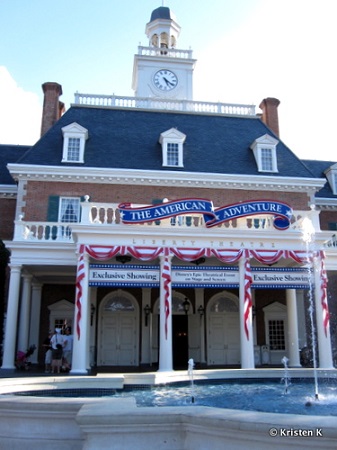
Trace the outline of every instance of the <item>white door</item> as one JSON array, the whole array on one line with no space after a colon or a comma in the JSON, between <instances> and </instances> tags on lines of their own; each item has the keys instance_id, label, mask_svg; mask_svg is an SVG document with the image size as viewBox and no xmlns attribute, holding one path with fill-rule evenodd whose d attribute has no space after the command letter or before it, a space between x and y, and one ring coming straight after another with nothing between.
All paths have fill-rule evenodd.
<instances>
[{"instance_id":1,"label":"white door","mask_svg":"<svg viewBox=\"0 0 337 450\"><path fill-rule=\"evenodd\" d=\"M132 366L137 365L137 353L136 330L136 316L129 312L117 312L113 313L107 313L102 317L101 330L100 351L98 361L98 365Z\"/></svg>"},{"instance_id":2,"label":"white door","mask_svg":"<svg viewBox=\"0 0 337 450\"><path fill-rule=\"evenodd\" d=\"M208 344L207 353L208 357L207 360L208 365L235 365L240 363L240 342L239 319L238 314L232 313L217 313L213 314L210 314L208 325Z\"/></svg>"}]
</instances>

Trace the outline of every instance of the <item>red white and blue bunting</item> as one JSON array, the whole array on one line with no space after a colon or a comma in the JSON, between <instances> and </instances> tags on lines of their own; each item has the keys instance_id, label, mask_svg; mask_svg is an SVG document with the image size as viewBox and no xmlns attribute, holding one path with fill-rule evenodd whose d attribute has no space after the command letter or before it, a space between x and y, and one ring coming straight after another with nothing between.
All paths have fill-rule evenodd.
<instances>
[{"instance_id":1,"label":"red white and blue bunting","mask_svg":"<svg viewBox=\"0 0 337 450\"><path fill-rule=\"evenodd\" d=\"M272 250L223 249L197 248L155 247L129 246L99 246L85 245L81 244L78 248L78 260L76 286L76 331L78 339L80 339L81 331L80 327L82 315L83 282L87 282L85 271L84 258L85 252L94 259L100 261L107 261L117 255L130 255L141 261L152 261L161 256L165 258L161 275L163 278L165 294L165 310L166 322L165 331L167 336L167 322L171 313L169 306L169 297L171 293L171 267L169 261L170 257L175 256L181 260L187 262L194 261L202 257L215 257L223 263L237 263L241 258L245 258L245 281L244 285L245 293L244 320L245 331L247 339L249 339L248 326L248 321L251 314L252 302L251 288L252 282L252 273L249 261L252 258L263 264L273 264L277 262L282 258L287 259L291 259L300 264L304 264L312 260L313 256L304 251ZM318 255L321 260L321 287L322 295L321 302L323 313L324 328L326 335L329 324L329 314L326 289L327 289L327 278L324 263L325 253L320 251Z\"/></svg>"}]
</instances>

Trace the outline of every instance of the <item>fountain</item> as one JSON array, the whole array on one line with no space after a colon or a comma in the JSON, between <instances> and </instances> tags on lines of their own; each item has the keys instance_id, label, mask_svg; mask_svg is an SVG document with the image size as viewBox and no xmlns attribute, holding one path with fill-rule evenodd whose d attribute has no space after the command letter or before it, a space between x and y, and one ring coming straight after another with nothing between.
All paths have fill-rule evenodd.
<instances>
[{"instance_id":1,"label":"fountain","mask_svg":"<svg viewBox=\"0 0 337 450\"><path fill-rule=\"evenodd\" d=\"M307 387L313 376L312 369L287 369L292 380L306 378L302 397L297 397L298 382L294 383L291 396L283 394L279 381L284 369L264 369L244 370L238 369L214 370L208 369L194 370L194 361L189 361L189 371L141 373L105 374L90 377L70 376L58 377L52 376L8 378L0 379L0 449L20 450L24 444L25 450L82 450L110 449L112 441L115 448L136 448L140 450L155 446L177 450L191 450L204 448L240 450L248 445L253 450L267 450L272 446L280 449L292 444L296 450L321 449L335 449L337 445L337 411L332 413L333 404L337 407L336 387L322 386L322 400L307 408L303 400L307 395ZM116 394L109 397L59 397L33 396L31 390L103 390L116 389ZM150 395L157 390L159 401L152 406L139 402L140 386L150 386L143 391ZM337 370L318 370L319 376L337 379ZM304 430L312 439L303 439L302 435L294 434L292 430ZM277 407L272 414L261 408L275 403ZM249 378L260 381L250 386L246 383ZM264 387L273 396L268 399L263 392ZM297 409L293 410L287 407L295 400ZM13 395L19 391L27 391L25 396ZM212 387L210 391L202 391L209 383ZM165 383L172 385L172 391L165 387ZM195 401L191 406L191 393ZM250 409L245 409L251 401ZM291 436L290 444L286 436Z\"/></svg>"},{"instance_id":2,"label":"fountain","mask_svg":"<svg viewBox=\"0 0 337 450\"><path fill-rule=\"evenodd\" d=\"M303 235L303 241L305 242L308 262L309 288L309 312L311 331L311 344L313 359L314 385L315 383L315 400L318 400L319 397L318 392L318 384L317 367L316 332L314 316L315 311L314 302L313 292L312 273L312 252L310 251L310 247L314 240L315 230L312 223L308 217L304 218L302 223Z\"/></svg>"},{"instance_id":3,"label":"fountain","mask_svg":"<svg viewBox=\"0 0 337 450\"><path fill-rule=\"evenodd\" d=\"M193 358L190 358L188 361L188 375L190 379L191 393L191 400L193 404L195 402L194 391L194 377L193 379L194 371L194 362Z\"/></svg>"},{"instance_id":4,"label":"fountain","mask_svg":"<svg viewBox=\"0 0 337 450\"><path fill-rule=\"evenodd\" d=\"M288 393L288 389L290 384L290 380L288 366L289 359L285 356L284 356L281 361L283 363L284 367L284 376L282 379L285 385L285 391L286 395Z\"/></svg>"}]
</instances>

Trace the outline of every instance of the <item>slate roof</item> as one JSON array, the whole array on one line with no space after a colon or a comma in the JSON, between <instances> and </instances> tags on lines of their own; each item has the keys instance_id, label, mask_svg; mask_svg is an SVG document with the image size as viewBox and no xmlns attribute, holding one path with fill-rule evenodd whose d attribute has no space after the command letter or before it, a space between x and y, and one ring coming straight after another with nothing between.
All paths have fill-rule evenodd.
<instances>
[{"instance_id":1,"label":"slate roof","mask_svg":"<svg viewBox=\"0 0 337 450\"><path fill-rule=\"evenodd\" d=\"M309 160L303 160L303 162L313 174L314 177L319 178L326 178L326 175L324 173L327 169L337 163L331 161ZM332 190L328 181L326 183L322 189L316 194L316 197L321 198L333 198L337 199L337 195L333 195Z\"/></svg>"},{"instance_id":2,"label":"slate roof","mask_svg":"<svg viewBox=\"0 0 337 450\"><path fill-rule=\"evenodd\" d=\"M277 138L269 128L257 117L241 117L183 113L163 111L90 107L73 105L60 119L18 162L22 164L36 164L41 165L107 168L134 169L163 171L170 170L189 172L200 172L247 175L260 175L250 145L258 138L268 133ZM88 130L89 137L86 143L84 164L61 163L63 144L63 138L61 128L75 122ZM158 141L161 133L175 127L187 136L184 146L184 168L162 168L162 150ZM263 173L263 176L297 177L313 178L312 172L281 140L277 147L278 173Z\"/></svg>"},{"instance_id":3,"label":"slate roof","mask_svg":"<svg viewBox=\"0 0 337 450\"><path fill-rule=\"evenodd\" d=\"M174 15L170 10L170 8L166 7L159 7L153 11L151 15L150 22L151 22L157 19L176 20Z\"/></svg>"},{"instance_id":4,"label":"slate roof","mask_svg":"<svg viewBox=\"0 0 337 450\"><path fill-rule=\"evenodd\" d=\"M14 163L18 161L23 155L31 146L17 145L0 145L0 185L14 185L15 183L8 170L6 166L9 163Z\"/></svg>"}]
</instances>

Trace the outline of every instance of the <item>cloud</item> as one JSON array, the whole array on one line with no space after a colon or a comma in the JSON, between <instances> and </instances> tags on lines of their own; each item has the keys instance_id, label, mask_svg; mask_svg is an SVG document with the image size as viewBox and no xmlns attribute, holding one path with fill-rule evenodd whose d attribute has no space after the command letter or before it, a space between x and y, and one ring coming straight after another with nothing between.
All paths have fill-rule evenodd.
<instances>
[{"instance_id":1,"label":"cloud","mask_svg":"<svg viewBox=\"0 0 337 450\"><path fill-rule=\"evenodd\" d=\"M42 112L42 108L39 97L34 93L26 91L18 86L6 67L0 65L0 144L28 145L32 145L39 139L40 133Z\"/></svg>"}]
</instances>

